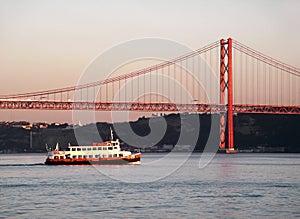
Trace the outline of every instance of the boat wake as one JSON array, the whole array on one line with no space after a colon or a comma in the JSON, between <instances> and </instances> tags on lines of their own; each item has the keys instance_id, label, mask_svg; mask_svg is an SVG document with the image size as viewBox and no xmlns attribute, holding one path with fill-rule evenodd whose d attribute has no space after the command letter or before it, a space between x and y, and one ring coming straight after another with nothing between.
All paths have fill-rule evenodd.
<instances>
[{"instance_id":1,"label":"boat wake","mask_svg":"<svg viewBox=\"0 0 300 219\"><path fill-rule=\"evenodd\" d=\"M0 164L0 167L5 167L16 166L16 167L20 166L24 167L29 166L41 166L46 164L43 163L36 163L32 164Z\"/></svg>"}]
</instances>

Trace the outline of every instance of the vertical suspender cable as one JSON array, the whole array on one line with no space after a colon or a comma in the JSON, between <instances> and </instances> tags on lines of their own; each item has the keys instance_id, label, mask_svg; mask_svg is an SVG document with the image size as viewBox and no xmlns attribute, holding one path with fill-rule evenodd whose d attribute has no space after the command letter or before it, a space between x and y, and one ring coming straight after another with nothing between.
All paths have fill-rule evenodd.
<instances>
[{"instance_id":1,"label":"vertical suspender cable","mask_svg":"<svg viewBox=\"0 0 300 219\"><path fill-rule=\"evenodd\" d=\"M270 104L273 104L274 97L275 93L274 84L273 85L274 81L274 74L273 69L271 65L267 65L269 66L269 94Z\"/></svg>"},{"instance_id":2,"label":"vertical suspender cable","mask_svg":"<svg viewBox=\"0 0 300 219\"><path fill-rule=\"evenodd\" d=\"M234 50L233 53L233 78L234 79L233 82L233 87L235 92L238 93L237 91L237 87L236 87L238 79L239 79L237 67L236 56L236 50ZM237 98L237 95L234 95L234 103L239 102L236 98Z\"/></svg>"},{"instance_id":3,"label":"vertical suspender cable","mask_svg":"<svg viewBox=\"0 0 300 219\"><path fill-rule=\"evenodd\" d=\"M93 86L93 102L97 102L95 100L95 86Z\"/></svg>"},{"instance_id":4,"label":"vertical suspender cable","mask_svg":"<svg viewBox=\"0 0 300 219\"><path fill-rule=\"evenodd\" d=\"M152 82L151 78L152 80L151 75L151 70L150 73L150 83L149 92L150 96L148 97L150 98L149 101L151 105L151 99L152 93L151 95L152 87L151 89L152 85L151 87L152 83Z\"/></svg>"},{"instance_id":5,"label":"vertical suspender cable","mask_svg":"<svg viewBox=\"0 0 300 219\"><path fill-rule=\"evenodd\" d=\"M161 102L165 102L164 101L163 97L165 96L165 89L164 91L165 83L165 79L166 81L164 73L164 68L162 68L161 71L162 71L161 75L162 79L161 94Z\"/></svg>"},{"instance_id":6,"label":"vertical suspender cable","mask_svg":"<svg viewBox=\"0 0 300 219\"><path fill-rule=\"evenodd\" d=\"M89 95L88 97L89 91L88 93L89 87L86 88L87 92L87 97L86 101L89 102Z\"/></svg>"},{"instance_id":7,"label":"vertical suspender cable","mask_svg":"<svg viewBox=\"0 0 300 219\"><path fill-rule=\"evenodd\" d=\"M212 82L213 82L212 78L213 76L211 70L210 72L212 64L211 62L212 58L211 55L212 57L211 51L207 51L209 52L209 62L208 62L209 64L208 69L207 69L209 73L209 90L210 90L209 92L212 98L213 103L216 103L217 102L216 99L213 88L213 86Z\"/></svg>"},{"instance_id":8,"label":"vertical suspender cable","mask_svg":"<svg viewBox=\"0 0 300 219\"><path fill-rule=\"evenodd\" d=\"M117 93L118 95L118 100L117 100L119 103L121 98L120 97L120 85L121 81L119 78L117 82L118 84L117 83L117 88L116 95ZM118 93L119 93L119 94L118 94Z\"/></svg>"},{"instance_id":9,"label":"vertical suspender cable","mask_svg":"<svg viewBox=\"0 0 300 219\"><path fill-rule=\"evenodd\" d=\"M188 79L189 75L188 60L187 58L185 61L185 68L183 69L184 71L185 79L185 83L186 81L184 89L187 90L183 93L189 93ZM184 98L185 96L185 101L187 105L188 103L188 99L185 94Z\"/></svg>"},{"instance_id":10,"label":"vertical suspender cable","mask_svg":"<svg viewBox=\"0 0 300 219\"><path fill-rule=\"evenodd\" d=\"M256 96L257 100L253 103L260 103L260 96L264 96L260 94L261 91L260 86L261 84L259 76L259 67L258 69L259 62L257 58L256 60L256 72L255 70L256 74L256 80L254 80L254 83L258 84L257 85L257 90L256 88L257 92L257 98Z\"/></svg>"},{"instance_id":11,"label":"vertical suspender cable","mask_svg":"<svg viewBox=\"0 0 300 219\"><path fill-rule=\"evenodd\" d=\"M144 99L144 105L146 101L146 80L145 79L146 75L145 70L144 68L144 72L143 76L144 76L143 80L144 90L144 95L143 93Z\"/></svg>"},{"instance_id":12,"label":"vertical suspender cable","mask_svg":"<svg viewBox=\"0 0 300 219\"><path fill-rule=\"evenodd\" d=\"M171 81L170 76L170 65L168 65L168 76L167 81L168 85L167 88L168 86L167 95L168 95L167 98L170 99L170 79Z\"/></svg>"},{"instance_id":13,"label":"vertical suspender cable","mask_svg":"<svg viewBox=\"0 0 300 219\"><path fill-rule=\"evenodd\" d=\"M198 90L199 100L203 103L208 103L208 93L206 87L207 86L206 79L207 77L205 69L206 64L205 59L206 58L201 57L199 53L198 60L199 60L198 67L200 81L201 83Z\"/></svg>"},{"instance_id":14,"label":"vertical suspender cable","mask_svg":"<svg viewBox=\"0 0 300 219\"><path fill-rule=\"evenodd\" d=\"M127 86L126 81L126 77L125 75L124 82L124 92L125 96L124 94L124 100L126 104L127 102Z\"/></svg>"},{"instance_id":15,"label":"vertical suspender cable","mask_svg":"<svg viewBox=\"0 0 300 219\"><path fill-rule=\"evenodd\" d=\"M248 97L248 93L249 83L248 85L249 79L249 66L248 55L245 55L245 82L244 80L245 86L245 103L249 103Z\"/></svg>"},{"instance_id":16,"label":"vertical suspender cable","mask_svg":"<svg viewBox=\"0 0 300 219\"><path fill-rule=\"evenodd\" d=\"M179 75L178 68L178 64L176 64L174 63L174 87L173 86L174 92L174 98L176 98L176 102L179 102L180 101L179 96L180 98L180 93L177 92L180 92L179 88L176 87L179 82Z\"/></svg>"},{"instance_id":17,"label":"vertical suspender cable","mask_svg":"<svg viewBox=\"0 0 300 219\"><path fill-rule=\"evenodd\" d=\"M180 92L180 104L182 104L182 83L183 85L182 80L182 61L180 61L180 67L179 65L180 69L180 81L179 85L180 83L180 89L181 87Z\"/></svg>"},{"instance_id":18,"label":"vertical suspender cable","mask_svg":"<svg viewBox=\"0 0 300 219\"><path fill-rule=\"evenodd\" d=\"M240 56L239 54L240 60L240 69L239 73L241 78L239 85L240 85L240 103L244 103L243 100L244 102L244 98L245 92L244 91L245 85L244 87L245 79L244 64L244 54L241 52L239 52Z\"/></svg>"},{"instance_id":19,"label":"vertical suspender cable","mask_svg":"<svg viewBox=\"0 0 300 219\"><path fill-rule=\"evenodd\" d=\"M134 101L133 97L134 89L134 78L131 78L131 94L130 101Z\"/></svg>"},{"instance_id":20,"label":"vertical suspender cable","mask_svg":"<svg viewBox=\"0 0 300 219\"><path fill-rule=\"evenodd\" d=\"M263 82L264 96L263 104L267 104L267 97L266 86L267 88L266 79L266 73L267 75L266 69L266 65L264 62L262 67L263 75Z\"/></svg>"},{"instance_id":21,"label":"vertical suspender cable","mask_svg":"<svg viewBox=\"0 0 300 219\"><path fill-rule=\"evenodd\" d=\"M139 99L137 99L139 103L140 101L140 75L138 75L137 78L137 98Z\"/></svg>"},{"instance_id":22,"label":"vertical suspender cable","mask_svg":"<svg viewBox=\"0 0 300 219\"><path fill-rule=\"evenodd\" d=\"M276 83L275 89L276 91L276 106L279 102L279 95L280 97L279 92L279 83L278 79L279 81L278 73L278 69L276 65L275 69L276 73L276 81L275 79Z\"/></svg>"},{"instance_id":23,"label":"vertical suspender cable","mask_svg":"<svg viewBox=\"0 0 300 219\"><path fill-rule=\"evenodd\" d=\"M281 90L280 88L281 94L281 104L284 105L285 105L285 98L284 100L285 92L286 94L284 87L285 89L284 82L285 84L285 79L284 75L285 77L283 70L282 72L282 68L280 71L281 77Z\"/></svg>"},{"instance_id":24,"label":"vertical suspender cable","mask_svg":"<svg viewBox=\"0 0 300 219\"><path fill-rule=\"evenodd\" d=\"M155 89L156 87L155 94L156 104L158 101L158 68L156 65L156 70L155 74L156 78L155 76L156 80L156 82Z\"/></svg>"},{"instance_id":25,"label":"vertical suspender cable","mask_svg":"<svg viewBox=\"0 0 300 219\"><path fill-rule=\"evenodd\" d=\"M193 100L196 100L195 93L195 80L196 82L195 78L196 80L195 67L195 57L193 57L192 60L193 61L192 66L193 66L192 69L192 77L193 91Z\"/></svg>"}]
</instances>

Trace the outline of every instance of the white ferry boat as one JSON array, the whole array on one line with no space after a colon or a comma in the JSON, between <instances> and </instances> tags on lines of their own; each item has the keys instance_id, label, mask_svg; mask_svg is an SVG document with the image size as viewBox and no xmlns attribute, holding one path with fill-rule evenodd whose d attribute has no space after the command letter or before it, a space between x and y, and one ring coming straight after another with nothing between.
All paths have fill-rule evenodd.
<instances>
[{"instance_id":1,"label":"white ferry boat","mask_svg":"<svg viewBox=\"0 0 300 219\"><path fill-rule=\"evenodd\" d=\"M101 143L93 143L93 145L87 146L73 146L69 145L67 150L59 150L58 143L53 151L46 146L47 152L47 158L45 162L46 165L107 165L136 164L140 164L141 154L140 152L136 153L132 153L129 151L121 150L119 140L113 140L113 134L111 129L111 140Z\"/></svg>"}]
</instances>

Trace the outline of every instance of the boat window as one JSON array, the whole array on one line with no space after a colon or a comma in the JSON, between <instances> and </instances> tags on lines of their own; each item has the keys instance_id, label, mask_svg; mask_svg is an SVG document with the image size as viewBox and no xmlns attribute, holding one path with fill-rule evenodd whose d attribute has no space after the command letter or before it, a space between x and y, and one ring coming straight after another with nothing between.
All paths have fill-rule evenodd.
<instances>
[{"instance_id":1,"label":"boat window","mask_svg":"<svg viewBox=\"0 0 300 219\"><path fill-rule=\"evenodd\" d=\"M76 158L78 156L74 155L73 156L72 158Z\"/></svg>"},{"instance_id":2,"label":"boat window","mask_svg":"<svg viewBox=\"0 0 300 219\"><path fill-rule=\"evenodd\" d=\"M103 147L103 150L107 150L107 147Z\"/></svg>"},{"instance_id":3,"label":"boat window","mask_svg":"<svg viewBox=\"0 0 300 219\"><path fill-rule=\"evenodd\" d=\"M60 156L60 159L64 159L64 156Z\"/></svg>"},{"instance_id":4,"label":"boat window","mask_svg":"<svg viewBox=\"0 0 300 219\"><path fill-rule=\"evenodd\" d=\"M54 156L54 159L58 159L58 156Z\"/></svg>"},{"instance_id":5,"label":"boat window","mask_svg":"<svg viewBox=\"0 0 300 219\"><path fill-rule=\"evenodd\" d=\"M86 148L82 148L82 151L86 151Z\"/></svg>"},{"instance_id":6,"label":"boat window","mask_svg":"<svg viewBox=\"0 0 300 219\"><path fill-rule=\"evenodd\" d=\"M114 148L112 147L108 147L108 150L112 150Z\"/></svg>"},{"instance_id":7,"label":"boat window","mask_svg":"<svg viewBox=\"0 0 300 219\"><path fill-rule=\"evenodd\" d=\"M67 148L66 151L70 151L70 148Z\"/></svg>"},{"instance_id":8,"label":"boat window","mask_svg":"<svg viewBox=\"0 0 300 219\"><path fill-rule=\"evenodd\" d=\"M81 151L81 148L77 148L77 151Z\"/></svg>"},{"instance_id":9,"label":"boat window","mask_svg":"<svg viewBox=\"0 0 300 219\"><path fill-rule=\"evenodd\" d=\"M98 150L102 150L102 147L98 147Z\"/></svg>"},{"instance_id":10,"label":"boat window","mask_svg":"<svg viewBox=\"0 0 300 219\"><path fill-rule=\"evenodd\" d=\"M119 153L119 157L122 157L124 155L120 154Z\"/></svg>"},{"instance_id":11,"label":"boat window","mask_svg":"<svg viewBox=\"0 0 300 219\"><path fill-rule=\"evenodd\" d=\"M89 158L93 158L93 155L89 155Z\"/></svg>"},{"instance_id":12,"label":"boat window","mask_svg":"<svg viewBox=\"0 0 300 219\"><path fill-rule=\"evenodd\" d=\"M97 151L97 147L93 147L94 152L96 149Z\"/></svg>"},{"instance_id":13,"label":"boat window","mask_svg":"<svg viewBox=\"0 0 300 219\"><path fill-rule=\"evenodd\" d=\"M113 157L113 155L111 154L109 154L108 157Z\"/></svg>"},{"instance_id":14,"label":"boat window","mask_svg":"<svg viewBox=\"0 0 300 219\"><path fill-rule=\"evenodd\" d=\"M88 151L91 151L91 148L87 148Z\"/></svg>"},{"instance_id":15,"label":"boat window","mask_svg":"<svg viewBox=\"0 0 300 219\"><path fill-rule=\"evenodd\" d=\"M114 149L119 149L116 147L114 147Z\"/></svg>"},{"instance_id":16,"label":"boat window","mask_svg":"<svg viewBox=\"0 0 300 219\"><path fill-rule=\"evenodd\" d=\"M82 158L82 155L78 155L78 158Z\"/></svg>"},{"instance_id":17,"label":"boat window","mask_svg":"<svg viewBox=\"0 0 300 219\"><path fill-rule=\"evenodd\" d=\"M76 151L76 148L72 148L72 151Z\"/></svg>"},{"instance_id":18,"label":"boat window","mask_svg":"<svg viewBox=\"0 0 300 219\"><path fill-rule=\"evenodd\" d=\"M87 158L87 155L84 155L83 158Z\"/></svg>"},{"instance_id":19,"label":"boat window","mask_svg":"<svg viewBox=\"0 0 300 219\"><path fill-rule=\"evenodd\" d=\"M114 157L118 157L118 154L113 154Z\"/></svg>"},{"instance_id":20,"label":"boat window","mask_svg":"<svg viewBox=\"0 0 300 219\"><path fill-rule=\"evenodd\" d=\"M99 158L99 155L95 155L95 158Z\"/></svg>"}]
</instances>

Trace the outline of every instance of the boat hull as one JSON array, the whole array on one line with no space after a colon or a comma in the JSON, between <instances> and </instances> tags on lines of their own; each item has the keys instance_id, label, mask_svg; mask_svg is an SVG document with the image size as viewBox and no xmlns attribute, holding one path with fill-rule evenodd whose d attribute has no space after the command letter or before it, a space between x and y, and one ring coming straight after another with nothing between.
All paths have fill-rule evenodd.
<instances>
[{"instance_id":1,"label":"boat hull","mask_svg":"<svg viewBox=\"0 0 300 219\"><path fill-rule=\"evenodd\" d=\"M51 159L47 158L45 162L46 165L118 165L135 164L139 164L140 162L141 154L136 154L126 157L104 158L95 159L91 158L91 159L88 158L74 159L68 158L70 159Z\"/></svg>"}]
</instances>

